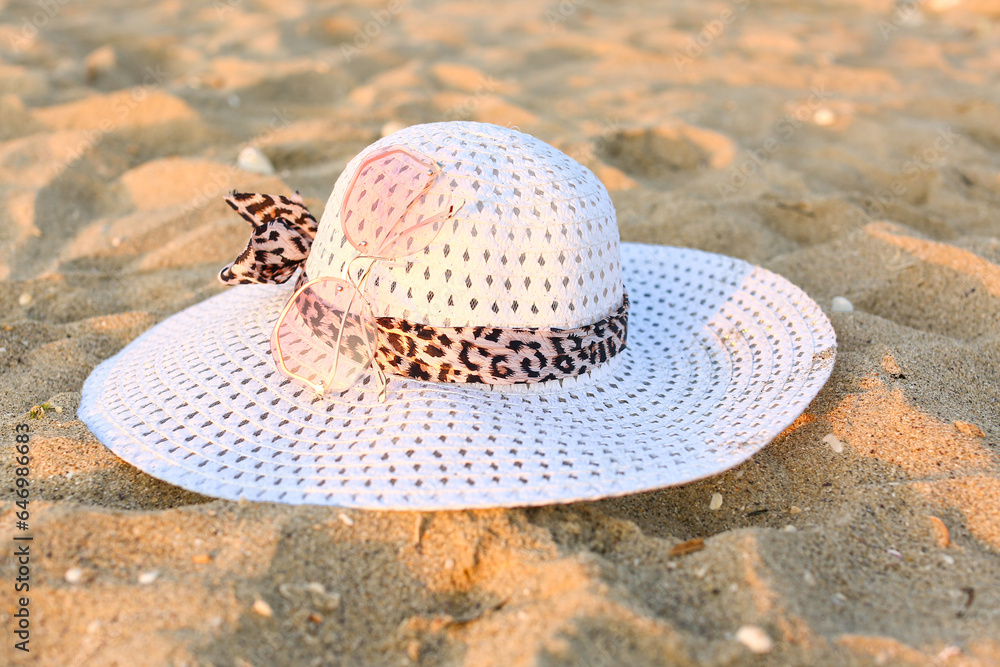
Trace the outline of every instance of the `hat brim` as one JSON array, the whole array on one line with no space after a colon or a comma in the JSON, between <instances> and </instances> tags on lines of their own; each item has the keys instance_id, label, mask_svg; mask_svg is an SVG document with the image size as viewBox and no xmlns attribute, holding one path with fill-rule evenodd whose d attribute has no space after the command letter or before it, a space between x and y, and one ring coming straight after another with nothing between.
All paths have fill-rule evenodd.
<instances>
[{"instance_id":1,"label":"hat brim","mask_svg":"<svg viewBox=\"0 0 1000 667\"><path fill-rule=\"evenodd\" d=\"M381 509L422 510L522 506L589 500L662 488L714 475L744 462L796 419L824 385L833 367L836 339L828 318L804 292L774 273L736 259L689 249L622 243L623 278L631 303L627 348L595 376L530 392L490 391L483 386L390 379L387 400L380 404L374 381L323 400L278 374L270 357L268 338L292 285L240 285L166 319L97 367L86 381L78 415L107 447L141 471L190 491L219 498Z\"/></svg>"}]
</instances>

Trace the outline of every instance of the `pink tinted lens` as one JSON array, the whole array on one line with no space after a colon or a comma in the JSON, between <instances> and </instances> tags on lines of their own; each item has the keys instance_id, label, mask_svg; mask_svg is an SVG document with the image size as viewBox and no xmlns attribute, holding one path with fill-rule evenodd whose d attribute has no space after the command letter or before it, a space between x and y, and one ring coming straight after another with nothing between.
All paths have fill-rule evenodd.
<instances>
[{"instance_id":1,"label":"pink tinted lens","mask_svg":"<svg viewBox=\"0 0 1000 667\"><path fill-rule=\"evenodd\" d=\"M309 282L287 303L271 337L272 355L282 373L288 377L306 384L319 393L330 391L343 391L352 385L370 368L376 335L376 322L369 307L360 294L349 282L334 278L324 278Z\"/></svg>"},{"instance_id":2,"label":"pink tinted lens","mask_svg":"<svg viewBox=\"0 0 1000 667\"><path fill-rule=\"evenodd\" d=\"M439 167L427 158L420 157L401 147L390 147L375 154L362 163L346 193L341 212L341 220L345 235L354 247L365 255L383 258L393 258L419 251L431 243L440 231L450 212L450 196L433 194L428 191L440 172Z\"/></svg>"},{"instance_id":3,"label":"pink tinted lens","mask_svg":"<svg viewBox=\"0 0 1000 667\"><path fill-rule=\"evenodd\" d=\"M455 208L451 195L433 192L425 192L412 203L404 215L387 235L382 243L382 257L404 257L424 249L433 242L447 222Z\"/></svg>"}]
</instances>

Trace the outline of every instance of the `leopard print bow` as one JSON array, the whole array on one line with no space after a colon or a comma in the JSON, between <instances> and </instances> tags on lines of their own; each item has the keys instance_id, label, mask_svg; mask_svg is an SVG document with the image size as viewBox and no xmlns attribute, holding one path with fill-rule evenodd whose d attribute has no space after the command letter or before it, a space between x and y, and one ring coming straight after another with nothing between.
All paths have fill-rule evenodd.
<instances>
[{"instance_id":1,"label":"leopard print bow","mask_svg":"<svg viewBox=\"0 0 1000 667\"><path fill-rule=\"evenodd\" d=\"M286 282L308 255L317 230L317 220L307 209L298 191L290 197L274 195L233 192L224 200L254 228L246 247L234 261L221 270L219 277L220 282L231 285L254 283L265 283L278 284Z\"/></svg>"}]
</instances>

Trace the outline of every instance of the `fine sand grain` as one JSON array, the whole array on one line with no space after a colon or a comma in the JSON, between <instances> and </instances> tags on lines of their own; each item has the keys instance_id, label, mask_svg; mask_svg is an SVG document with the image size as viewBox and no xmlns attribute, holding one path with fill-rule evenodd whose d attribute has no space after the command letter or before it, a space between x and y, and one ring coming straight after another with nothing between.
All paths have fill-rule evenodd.
<instances>
[{"instance_id":1,"label":"fine sand grain","mask_svg":"<svg viewBox=\"0 0 1000 667\"><path fill-rule=\"evenodd\" d=\"M1000 646L1000 4L992 0L696 2L333 2L223 0L213 3L36 2L0 0L0 548L0 665L695 665L790 664L999 665ZM748 463L716 477L674 489L564 507L424 514L367 512L216 501L163 484L115 458L76 417L82 382L96 365L163 318L222 290L214 276L245 244L247 227L221 200L230 189L301 194L317 214L348 159L393 127L444 119L471 119L518 127L562 149L594 170L612 192L624 240L698 247L759 263L800 285L829 313L840 342L834 376L803 416ZM14 426L26 422L32 427L31 654L13 649ZM241 170L236 159L252 145L275 167L272 175ZM35 420L27 412L44 402L53 408Z\"/></svg>"}]
</instances>

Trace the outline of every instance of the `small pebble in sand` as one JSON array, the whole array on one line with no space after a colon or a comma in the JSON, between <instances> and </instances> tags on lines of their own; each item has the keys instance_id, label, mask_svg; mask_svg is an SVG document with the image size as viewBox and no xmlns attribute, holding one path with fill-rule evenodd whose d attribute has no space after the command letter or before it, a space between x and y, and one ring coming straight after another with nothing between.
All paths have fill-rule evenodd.
<instances>
[{"instance_id":1,"label":"small pebble in sand","mask_svg":"<svg viewBox=\"0 0 1000 667\"><path fill-rule=\"evenodd\" d=\"M29 306L33 302L34 298L32 294L25 292L20 295L18 302L20 306Z\"/></svg>"},{"instance_id":2,"label":"small pebble in sand","mask_svg":"<svg viewBox=\"0 0 1000 667\"><path fill-rule=\"evenodd\" d=\"M982 438L985 434L977 425L967 422L957 420L953 422L953 424L957 430L964 434Z\"/></svg>"},{"instance_id":3,"label":"small pebble in sand","mask_svg":"<svg viewBox=\"0 0 1000 667\"><path fill-rule=\"evenodd\" d=\"M145 572L139 575L138 580L139 584L143 585L147 585L153 583L157 579L159 575L159 571L151 571Z\"/></svg>"},{"instance_id":4,"label":"small pebble in sand","mask_svg":"<svg viewBox=\"0 0 1000 667\"><path fill-rule=\"evenodd\" d=\"M808 586L815 586L816 582L815 577L810 571L806 570L803 573L803 578L805 582Z\"/></svg>"},{"instance_id":5,"label":"small pebble in sand","mask_svg":"<svg viewBox=\"0 0 1000 667\"><path fill-rule=\"evenodd\" d=\"M941 548L947 548L950 544L950 534L948 528L940 518L929 514L927 517L931 524L933 533L936 541Z\"/></svg>"},{"instance_id":6,"label":"small pebble in sand","mask_svg":"<svg viewBox=\"0 0 1000 667\"><path fill-rule=\"evenodd\" d=\"M893 377L898 379L905 378L905 374L894 358L891 352L886 352L881 361L881 366L884 371Z\"/></svg>"},{"instance_id":7,"label":"small pebble in sand","mask_svg":"<svg viewBox=\"0 0 1000 667\"><path fill-rule=\"evenodd\" d=\"M835 122L836 118L835 114L830 109L822 108L814 112L813 121L816 125L823 126L830 126Z\"/></svg>"},{"instance_id":8,"label":"small pebble in sand","mask_svg":"<svg viewBox=\"0 0 1000 667\"><path fill-rule=\"evenodd\" d=\"M711 498L709 506L709 509L713 511L719 510L722 506L723 502L723 496L718 493L714 493Z\"/></svg>"},{"instance_id":9,"label":"small pebble in sand","mask_svg":"<svg viewBox=\"0 0 1000 667\"><path fill-rule=\"evenodd\" d=\"M669 551L668 556L674 556L685 555L706 549L703 538L699 537L675 544Z\"/></svg>"},{"instance_id":10,"label":"small pebble in sand","mask_svg":"<svg viewBox=\"0 0 1000 667\"><path fill-rule=\"evenodd\" d=\"M420 643L416 640L411 640L407 646L407 656L410 661L414 663L419 661L420 653Z\"/></svg>"},{"instance_id":11,"label":"small pebble in sand","mask_svg":"<svg viewBox=\"0 0 1000 667\"><path fill-rule=\"evenodd\" d=\"M413 533L413 542L414 546L419 548L421 544L423 531L423 517L417 513L414 520Z\"/></svg>"},{"instance_id":12,"label":"small pebble in sand","mask_svg":"<svg viewBox=\"0 0 1000 667\"><path fill-rule=\"evenodd\" d=\"M833 297L832 304L832 308L833 312L853 312L854 309L852 303L846 298L841 296Z\"/></svg>"},{"instance_id":13,"label":"small pebble in sand","mask_svg":"<svg viewBox=\"0 0 1000 667\"><path fill-rule=\"evenodd\" d=\"M900 13L897 19L896 17L893 22L896 25L909 28L913 28L921 26L926 22L926 15L918 7L915 11L913 10Z\"/></svg>"},{"instance_id":14,"label":"small pebble in sand","mask_svg":"<svg viewBox=\"0 0 1000 667\"><path fill-rule=\"evenodd\" d=\"M455 563L454 559L449 558L445 561L444 565L445 569L449 570L454 568L455 567Z\"/></svg>"},{"instance_id":15,"label":"small pebble in sand","mask_svg":"<svg viewBox=\"0 0 1000 667\"><path fill-rule=\"evenodd\" d=\"M737 640L745 646L752 652L756 654L765 654L771 651L773 647L773 641L770 637L763 629L758 626L752 625L744 625L738 629L735 636Z\"/></svg>"},{"instance_id":16,"label":"small pebble in sand","mask_svg":"<svg viewBox=\"0 0 1000 667\"><path fill-rule=\"evenodd\" d=\"M962 655L962 651L960 647L953 645L948 645L937 654L935 662L937 665L945 662L952 658L957 657Z\"/></svg>"},{"instance_id":17,"label":"small pebble in sand","mask_svg":"<svg viewBox=\"0 0 1000 667\"><path fill-rule=\"evenodd\" d=\"M787 532L797 532L797 528L793 525L789 524L784 527L784 531Z\"/></svg>"},{"instance_id":18,"label":"small pebble in sand","mask_svg":"<svg viewBox=\"0 0 1000 667\"><path fill-rule=\"evenodd\" d=\"M831 433L823 437L822 442L828 445L833 452L838 453L842 453L844 448L843 444L835 435Z\"/></svg>"},{"instance_id":19,"label":"small pebble in sand","mask_svg":"<svg viewBox=\"0 0 1000 667\"><path fill-rule=\"evenodd\" d=\"M78 567L74 567L67 570L64 577L67 582L71 584L75 584L80 583L83 579L84 573L82 569Z\"/></svg>"},{"instance_id":20,"label":"small pebble in sand","mask_svg":"<svg viewBox=\"0 0 1000 667\"><path fill-rule=\"evenodd\" d=\"M209 554L201 553L203 554L197 554L192 557L192 562L196 564L207 564L211 562L212 558Z\"/></svg>"},{"instance_id":21,"label":"small pebble in sand","mask_svg":"<svg viewBox=\"0 0 1000 667\"><path fill-rule=\"evenodd\" d=\"M261 150L253 146L247 146L241 150L237 159L237 166L244 171L268 175L274 174L274 168L271 162Z\"/></svg>"},{"instance_id":22,"label":"small pebble in sand","mask_svg":"<svg viewBox=\"0 0 1000 667\"><path fill-rule=\"evenodd\" d=\"M350 517L343 513L339 513L338 517L341 522L347 526L350 527L354 526L354 520Z\"/></svg>"},{"instance_id":23,"label":"small pebble in sand","mask_svg":"<svg viewBox=\"0 0 1000 667\"><path fill-rule=\"evenodd\" d=\"M86 69L86 77L88 82L93 82L100 73L108 72L114 69L117 65L117 58L116 53L112 47L106 44L87 55L84 61Z\"/></svg>"},{"instance_id":24,"label":"small pebble in sand","mask_svg":"<svg viewBox=\"0 0 1000 667\"><path fill-rule=\"evenodd\" d=\"M273 611L270 605L262 599L258 598L254 602L252 606L252 611L257 614L266 618L269 618L273 616Z\"/></svg>"},{"instance_id":25,"label":"small pebble in sand","mask_svg":"<svg viewBox=\"0 0 1000 667\"><path fill-rule=\"evenodd\" d=\"M120 247L123 241L122 237L118 236L116 236L111 239L111 245L116 248Z\"/></svg>"},{"instance_id":26,"label":"small pebble in sand","mask_svg":"<svg viewBox=\"0 0 1000 667\"><path fill-rule=\"evenodd\" d=\"M793 515L798 514L802 512L802 509L794 505L792 505L789 510L789 513Z\"/></svg>"}]
</instances>

